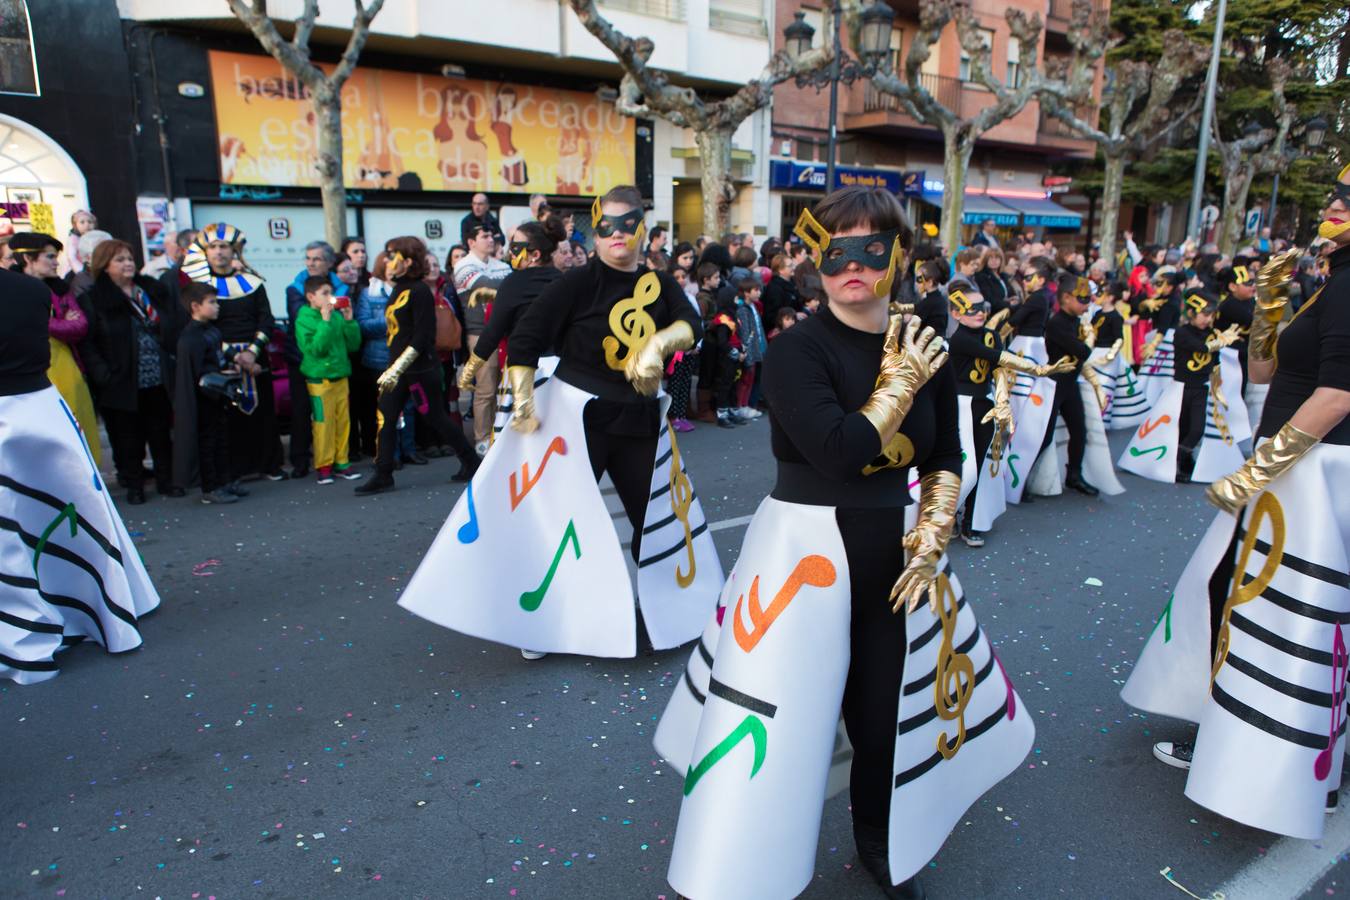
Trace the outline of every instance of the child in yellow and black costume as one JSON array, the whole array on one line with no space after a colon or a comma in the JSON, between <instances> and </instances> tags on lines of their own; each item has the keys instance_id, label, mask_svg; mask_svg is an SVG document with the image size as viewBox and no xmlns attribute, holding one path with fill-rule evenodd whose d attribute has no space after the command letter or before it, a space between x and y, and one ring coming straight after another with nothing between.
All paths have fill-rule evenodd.
<instances>
[{"instance_id":1,"label":"child in yellow and black costume","mask_svg":"<svg viewBox=\"0 0 1350 900\"><path fill-rule=\"evenodd\" d=\"M1216 332L1213 327L1218 306L1217 297L1201 288L1188 293L1183 304L1184 323L1176 329L1174 340L1175 362L1172 379L1184 385L1179 427L1176 482L1188 483L1195 468L1196 451L1205 434L1207 407L1214 373L1217 369L1219 350L1233 342L1237 336L1236 326L1225 332Z\"/></svg>"}]
</instances>

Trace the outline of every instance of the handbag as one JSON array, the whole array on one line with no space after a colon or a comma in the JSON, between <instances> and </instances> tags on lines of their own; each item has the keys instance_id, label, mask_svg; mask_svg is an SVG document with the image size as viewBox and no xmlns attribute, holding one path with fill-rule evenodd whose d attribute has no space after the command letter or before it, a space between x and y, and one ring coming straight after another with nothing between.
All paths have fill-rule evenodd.
<instances>
[{"instance_id":1,"label":"handbag","mask_svg":"<svg viewBox=\"0 0 1350 900\"><path fill-rule=\"evenodd\" d=\"M436 325L435 348L437 352L447 353L459 350L462 346L463 340L462 327L453 309L448 305L438 303L435 308Z\"/></svg>"}]
</instances>

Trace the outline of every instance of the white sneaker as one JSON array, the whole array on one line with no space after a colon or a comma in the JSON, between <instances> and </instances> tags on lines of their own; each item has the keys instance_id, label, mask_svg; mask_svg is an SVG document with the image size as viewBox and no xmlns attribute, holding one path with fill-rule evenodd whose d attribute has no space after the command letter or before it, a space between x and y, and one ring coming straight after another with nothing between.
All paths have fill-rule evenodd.
<instances>
[{"instance_id":1,"label":"white sneaker","mask_svg":"<svg viewBox=\"0 0 1350 900\"><path fill-rule=\"evenodd\" d=\"M1153 747L1153 755L1160 761L1172 767L1183 769L1190 769L1193 753L1193 744L1186 742L1172 742L1168 741L1155 743Z\"/></svg>"},{"instance_id":2,"label":"white sneaker","mask_svg":"<svg viewBox=\"0 0 1350 900\"><path fill-rule=\"evenodd\" d=\"M736 409L735 412L743 418L750 419L757 419L762 416L762 412L752 407L745 406Z\"/></svg>"},{"instance_id":3,"label":"white sneaker","mask_svg":"<svg viewBox=\"0 0 1350 900\"><path fill-rule=\"evenodd\" d=\"M526 660L536 660L544 658L548 655L546 652L533 651L522 648L520 651L522 658Z\"/></svg>"},{"instance_id":4,"label":"white sneaker","mask_svg":"<svg viewBox=\"0 0 1350 900\"><path fill-rule=\"evenodd\" d=\"M487 453L490 445L488 441L483 441L475 444L475 450L479 457L484 457Z\"/></svg>"}]
</instances>

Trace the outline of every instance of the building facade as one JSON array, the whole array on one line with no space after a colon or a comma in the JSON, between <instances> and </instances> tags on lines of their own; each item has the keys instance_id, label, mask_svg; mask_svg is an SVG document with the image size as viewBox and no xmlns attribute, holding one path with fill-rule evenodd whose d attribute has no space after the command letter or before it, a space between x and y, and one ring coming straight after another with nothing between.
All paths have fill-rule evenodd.
<instances>
[{"instance_id":1,"label":"building facade","mask_svg":"<svg viewBox=\"0 0 1350 900\"><path fill-rule=\"evenodd\" d=\"M988 131L978 142L967 173L963 238L968 239L983 220L993 218L1006 238L1014 229L1059 234L1078 234L1085 229L1087 198L1066 199L1051 173L1057 160L1093 157L1095 145L1072 134L1033 100L1017 115ZM913 119L896 99L875 89L866 78L839 88L837 182L885 185L905 197L913 222L937 224L942 194L943 150L940 132ZM826 91L786 84L775 92L772 123L771 226L775 234L790 229L800 209L815 201L824 190L829 117ZM973 10L991 46L991 65L995 76L1011 84L1022 75L1019 49L1009 32L1004 13L1009 6L1040 15L1045 24L1040 49L1041 64L1052 67L1067 61L1070 0L972 0ZM948 25L923 68L920 82L943 105L968 117L993 100L986 88L970 80L969 61L961 49L954 24ZM888 0L894 11L890 64L899 73L918 33L918 0ZM820 7L793 0L776 0L777 20L787 22L801 9L822 40Z\"/></svg>"},{"instance_id":2,"label":"building facade","mask_svg":"<svg viewBox=\"0 0 1350 900\"><path fill-rule=\"evenodd\" d=\"M303 261L303 244L324 234L314 162L318 136L304 88L262 49L219 0L2 0L32 17L32 46L42 87L29 95L0 93L0 120L18 161L47 156L42 173L11 165L0 183L21 201L45 190L60 234L76 208L93 208L104 228L139 245L144 256L161 252L164 233L225 218L249 234L248 261L267 278L290 280ZM442 0L387 0L344 95L344 173L349 203L348 231L376 243L401 233L419 233L442 258L457 238L472 195L483 190L506 228L528 217L528 197L542 192L561 210L588 211L592 196L620 183L636 183L652 205L651 221L696 235L699 167L692 134L663 122L622 117L609 99L621 73L612 56L559 0L506 0L483 7ZM600 9L618 29L654 41L653 64L712 97L728 94L761 71L773 49L770 0L600 0ZM767 194L753 188L767 179L768 112L750 119L737 135L735 176L746 188L731 220L738 229L766 220ZM336 64L351 26L351 4L325 3L311 42L313 59L321 65ZM269 0L268 11L279 24L295 20L304 0Z\"/></svg>"}]
</instances>

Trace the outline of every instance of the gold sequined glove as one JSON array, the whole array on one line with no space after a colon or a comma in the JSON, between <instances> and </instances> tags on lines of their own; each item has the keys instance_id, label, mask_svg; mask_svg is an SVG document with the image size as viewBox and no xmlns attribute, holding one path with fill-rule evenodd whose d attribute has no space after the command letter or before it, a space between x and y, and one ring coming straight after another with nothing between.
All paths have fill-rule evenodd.
<instances>
[{"instance_id":1,"label":"gold sequined glove","mask_svg":"<svg viewBox=\"0 0 1350 900\"><path fill-rule=\"evenodd\" d=\"M459 389L465 391L471 391L474 387L477 374L488 361L471 352L461 372L457 382Z\"/></svg>"},{"instance_id":2,"label":"gold sequined glove","mask_svg":"<svg viewBox=\"0 0 1350 900\"><path fill-rule=\"evenodd\" d=\"M947 360L944 341L930 328L920 329L920 320L912 317L904 327L903 340L900 336L902 316L892 316L887 332L882 359L875 390L860 410L878 432L882 447L886 446L898 431L913 402L914 395Z\"/></svg>"},{"instance_id":3,"label":"gold sequined glove","mask_svg":"<svg viewBox=\"0 0 1350 900\"><path fill-rule=\"evenodd\" d=\"M913 613L927 592L930 607L936 615L937 601L935 585L939 560L945 551L955 525L960 489L960 476L947 470L922 475L919 516L915 527L904 536L902 545L908 554L908 560L890 594L893 612L899 613L902 607L909 613Z\"/></svg>"},{"instance_id":4,"label":"gold sequined glove","mask_svg":"<svg viewBox=\"0 0 1350 900\"><path fill-rule=\"evenodd\" d=\"M508 367L506 372L513 396L513 408L510 426L516 431L522 433L529 433L538 429L540 422L536 415L534 397L535 367L521 365Z\"/></svg>"},{"instance_id":5,"label":"gold sequined glove","mask_svg":"<svg viewBox=\"0 0 1350 900\"><path fill-rule=\"evenodd\" d=\"M1139 361L1141 364L1148 361L1157 351L1164 338L1164 333L1155 330L1148 341L1141 349L1139 355Z\"/></svg>"},{"instance_id":6,"label":"gold sequined glove","mask_svg":"<svg viewBox=\"0 0 1350 900\"><path fill-rule=\"evenodd\" d=\"M383 396L396 387L400 379L412 364L419 357L418 350L408 346L403 352L398 359L383 372L377 379L377 390L379 396Z\"/></svg>"},{"instance_id":7,"label":"gold sequined glove","mask_svg":"<svg viewBox=\"0 0 1350 900\"><path fill-rule=\"evenodd\" d=\"M1241 339L1241 327L1237 323L1221 332L1213 332L1205 341L1206 350L1213 352L1232 345Z\"/></svg>"},{"instance_id":8,"label":"gold sequined glove","mask_svg":"<svg viewBox=\"0 0 1350 900\"><path fill-rule=\"evenodd\" d=\"M1118 338L1111 346L1104 358L1104 362L1108 363L1112 362L1117 358L1123 347L1124 343L1124 338Z\"/></svg>"},{"instance_id":9,"label":"gold sequined glove","mask_svg":"<svg viewBox=\"0 0 1350 900\"><path fill-rule=\"evenodd\" d=\"M1163 307L1168 299L1164 297L1148 298L1139 302L1140 310L1150 313L1155 313Z\"/></svg>"},{"instance_id":10,"label":"gold sequined glove","mask_svg":"<svg viewBox=\"0 0 1350 900\"><path fill-rule=\"evenodd\" d=\"M1103 386L1096 370L1091 364L1084 364L1080 371L1081 377L1093 388L1100 410L1105 412L1110 399Z\"/></svg>"},{"instance_id":11,"label":"gold sequined glove","mask_svg":"<svg viewBox=\"0 0 1350 900\"><path fill-rule=\"evenodd\" d=\"M999 368L994 371L994 407L981 419L981 424L994 422L997 430L1010 434L1014 428L1010 402L1012 389L1015 379L1015 374L1005 369Z\"/></svg>"},{"instance_id":12,"label":"gold sequined glove","mask_svg":"<svg viewBox=\"0 0 1350 900\"><path fill-rule=\"evenodd\" d=\"M667 358L678 351L691 348L695 342L693 330L689 323L683 320L679 320L665 328L654 332L641 349L629 356L625 364L625 377L637 392L645 396L654 396L659 389Z\"/></svg>"},{"instance_id":13,"label":"gold sequined glove","mask_svg":"<svg viewBox=\"0 0 1350 900\"><path fill-rule=\"evenodd\" d=\"M1003 368L1012 370L1036 377L1045 377L1068 372L1073 370L1075 363L1070 357L1063 357L1054 364L1040 364L1029 358L1007 351L1003 351L1000 356L997 365Z\"/></svg>"},{"instance_id":14,"label":"gold sequined glove","mask_svg":"<svg viewBox=\"0 0 1350 900\"><path fill-rule=\"evenodd\" d=\"M1205 493L1209 502L1221 509L1236 515L1253 499L1318 443L1319 439L1300 430L1291 423L1286 423L1271 439L1260 444L1241 468L1211 484Z\"/></svg>"},{"instance_id":15,"label":"gold sequined glove","mask_svg":"<svg viewBox=\"0 0 1350 900\"><path fill-rule=\"evenodd\" d=\"M996 332L999 331L1010 315L1011 309L1008 307L1004 307L987 320L985 327Z\"/></svg>"},{"instance_id":16,"label":"gold sequined glove","mask_svg":"<svg viewBox=\"0 0 1350 900\"><path fill-rule=\"evenodd\" d=\"M1290 279L1297 261L1302 252L1297 247L1271 258L1258 274L1257 280L1255 313L1250 331L1248 351L1249 359L1265 362L1273 359L1278 324L1284 316L1288 304Z\"/></svg>"}]
</instances>

